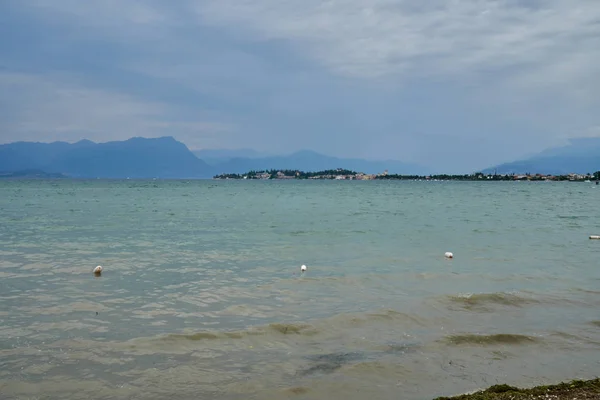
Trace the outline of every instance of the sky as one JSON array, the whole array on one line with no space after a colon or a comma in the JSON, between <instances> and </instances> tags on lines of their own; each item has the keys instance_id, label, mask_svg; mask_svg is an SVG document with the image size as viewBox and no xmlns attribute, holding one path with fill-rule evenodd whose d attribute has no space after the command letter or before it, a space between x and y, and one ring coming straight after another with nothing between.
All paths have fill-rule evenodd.
<instances>
[{"instance_id":1,"label":"sky","mask_svg":"<svg viewBox=\"0 0 600 400\"><path fill-rule=\"evenodd\" d=\"M173 136L191 149L248 148L279 154L308 149L335 156L403 160L450 172L469 172L567 143L570 137L600 137L600 0L208 0L2 0L0 10L0 144L21 140L49 142L88 139L101 142L133 137Z\"/></svg>"}]
</instances>

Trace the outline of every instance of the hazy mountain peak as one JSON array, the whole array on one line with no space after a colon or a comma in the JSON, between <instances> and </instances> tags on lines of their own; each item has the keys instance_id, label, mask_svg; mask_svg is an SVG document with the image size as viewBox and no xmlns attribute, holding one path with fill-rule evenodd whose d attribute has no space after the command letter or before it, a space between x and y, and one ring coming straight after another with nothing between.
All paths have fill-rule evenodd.
<instances>
[{"instance_id":1,"label":"hazy mountain peak","mask_svg":"<svg viewBox=\"0 0 600 400\"><path fill-rule=\"evenodd\" d=\"M0 146L0 171L12 171L34 169L80 177L135 178L151 178L155 177L176 178L190 178L211 177L213 173L207 164L193 155L185 145L171 136L156 138L134 137L124 141L116 141L101 143L95 143L88 140L83 140L73 144L65 143L17 143Z\"/></svg>"},{"instance_id":2,"label":"hazy mountain peak","mask_svg":"<svg viewBox=\"0 0 600 400\"><path fill-rule=\"evenodd\" d=\"M224 158L218 158L212 159L208 162L220 173L243 173L253 170L286 169L308 171L306 172L341 168L345 168L361 172L370 173L378 173L387 170L391 173L420 174L425 174L429 172L424 167L392 160L390 161L384 161L340 158L324 155L312 150L304 149L286 155L250 158L246 157Z\"/></svg>"},{"instance_id":3,"label":"hazy mountain peak","mask_svg":"<svg viewBox=\"0 0 600 400\"><path fill-rule=\"evenodd\" d=\"M577 173L591 173L600 170L600 138L573 138L568 145L560 147L550 148L543 151L530 157L512 162L506 163L484 170L484 172L492 172L496 171L501 174L510 173L515 173L519 174L526 173L560 174Z\"/></svg>"}]
</instances>

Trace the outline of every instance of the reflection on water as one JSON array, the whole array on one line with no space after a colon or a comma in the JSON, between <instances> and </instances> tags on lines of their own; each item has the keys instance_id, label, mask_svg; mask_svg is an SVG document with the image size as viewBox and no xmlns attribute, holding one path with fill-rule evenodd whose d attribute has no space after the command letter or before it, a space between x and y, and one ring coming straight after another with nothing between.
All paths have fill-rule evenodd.
<instances>
[{"instance_id":1,"label":"reflection on water","mask_svg":"<svg viewBox=\"0 0 600 400\"><path fill-rule=\"evenodd\" d=\"M599 286L598 245L586 238L597 229L600 210L594 206L600 193L578 184L351 182L174 182L2 181L0 185L0 387L1 398L92 399L302 398L306 399L423 398L468 391L498 383L524 385L595 376L600 372ZM105 267L101 278L90 273L97 264ZM456 257L446 261L442 254L450 249ZM308 273L299 274L301 264L309 265Z\"/></svg>"}]
</instances>

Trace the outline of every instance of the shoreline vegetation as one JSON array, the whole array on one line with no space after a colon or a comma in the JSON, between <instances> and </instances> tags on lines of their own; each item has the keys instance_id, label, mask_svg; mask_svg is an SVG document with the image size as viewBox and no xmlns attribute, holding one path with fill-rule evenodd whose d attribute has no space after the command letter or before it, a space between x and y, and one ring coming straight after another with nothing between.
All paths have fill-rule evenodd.
<instances>
[{"instance_id":1,"label":"shoreline vegetation","mask_svg":"<svg viewBox=\"0 0 600 400\"><path fill-rule=\"evenodd\" d=\"M18 170L20 171L0 172L0 179L4 178L5 179L64 179L69 177L65 175L60 173L48 173L41 170Z\"/></svg>"},{"instance_id":2,"label":"shoreline vegetation","mask_svg":"<svg viewBox=\"0 0 600 400\"><path fill-rule=\"evenodd\" d=\"M600 399L600 378L588 380L576 380L569 382L565 382L554 385L542 386L538 386L526 389L517 388L505 384L492 386L487 389L471 393L448 397L439 397L434 400L514 400L537 399L567 400L575 400Z\"/></svg>"},{"instance_id":3,"label":"shoreline vegetation","mask_svg":"<svg viewBox=\"0 0 600 400\"><path fill-rule=\"evenodd\" d=\"M326 180L399 180L422 181L559 181L588 182L600 180L600 170L594 173L582 174L553 175L535 174L486 174L479 172L473 174L457 175L442 174L421 176L419 175L408 175L390 174L386 171L380 174L368 174L340 168L333 170L328 170L312 172L308 172L295 170L274 170L252 171L242 174L222 174L214 176L213 179L220 180L240 179L247 180L297 179Z\"/></svg>"}]
</instances>

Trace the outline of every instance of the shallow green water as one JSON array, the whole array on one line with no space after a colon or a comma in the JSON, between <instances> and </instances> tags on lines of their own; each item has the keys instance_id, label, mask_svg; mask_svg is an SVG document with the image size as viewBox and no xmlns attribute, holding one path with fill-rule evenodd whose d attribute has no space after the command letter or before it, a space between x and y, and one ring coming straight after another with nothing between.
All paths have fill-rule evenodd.
<instances>
[{"instance_id":1,"label":"shallow green water","mask_svg":"<svg viewBox=\"0 0 600 400\"><path fill-rule=\"evenodd\" d=\"M524 385L598 376L600 369L600 242L587 239L590 234L600 234L600 189L591 183L521 183L251 181L0 181L0 393L5 398L92 399L299 398L305 399L426 398L471 390L501 382ZM90 273L97 264L105 267L101 278ZM447 250L455 254L453 261L442 257ZM300 264L308 265L308 273L300 275Z\"/></svg>"}]
</instances>

